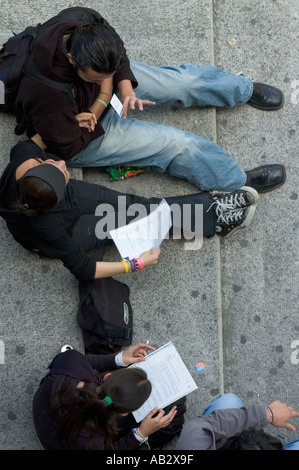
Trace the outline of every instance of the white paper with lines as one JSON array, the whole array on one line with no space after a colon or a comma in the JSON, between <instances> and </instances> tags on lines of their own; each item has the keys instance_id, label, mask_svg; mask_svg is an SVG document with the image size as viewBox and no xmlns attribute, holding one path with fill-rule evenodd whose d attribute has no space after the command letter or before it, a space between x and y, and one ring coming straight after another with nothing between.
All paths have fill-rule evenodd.
<instances>
[{"instance_id":1,"label":"white paper with lines","mask_svg":"<svg viewBox=\"0 0 299 470\"><path fill-rule=\"evenodd\" d=\"M149 412L157 406L163 408L184 396L185 396L198 388L192 377L171 341L160 348L152 352L146 356L146 360L141 362L130 365L129 367L139 367L145 370L152 385L152 391L149 397L143 405L132 414L137 422L141 422Z\"/></svg>"}]
</instances>

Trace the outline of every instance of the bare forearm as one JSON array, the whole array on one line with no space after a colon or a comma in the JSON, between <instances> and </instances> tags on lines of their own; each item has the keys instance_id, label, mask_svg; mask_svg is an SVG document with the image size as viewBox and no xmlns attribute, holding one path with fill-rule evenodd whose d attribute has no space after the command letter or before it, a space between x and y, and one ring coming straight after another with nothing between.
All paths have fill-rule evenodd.
<instances>
[{"instance_id":1,"label":"bare forearm","mask_svg":"<svg viewBox=\"0 0 299 470\"><path fill-rule=\"evenodd\" d=\"M132 84L130 80L123 80L119 82L117 86L118 86L119 92L120 92L121 100L123 99L127 96L133 96L135 97L136 95L133 89Z\"/></svg>"},{"instance_id":2,"label":"bare forearm","mask_svg":"<svg viewBox=\"0 0 299 470\"><path fill-rule=\"evenodd\" d=\"M125 273L125 265L121 262L98 262L97 261L96 266L95 278L103 278Z\"/></svg>"},{"instance_id":3,"label":"bare forearm","mask_svg":"<svg viewBox=\"0 0 299 470\"><path fill-rule=\"evenodd\" d=\"M97 98L93 104L90 108L90 110L97 118L98 120L108 105L112 97L113 87L113 82L112 77L108 79L104 80L102 84L101 85L101 90Z\"/></svg>"}]
</instances>

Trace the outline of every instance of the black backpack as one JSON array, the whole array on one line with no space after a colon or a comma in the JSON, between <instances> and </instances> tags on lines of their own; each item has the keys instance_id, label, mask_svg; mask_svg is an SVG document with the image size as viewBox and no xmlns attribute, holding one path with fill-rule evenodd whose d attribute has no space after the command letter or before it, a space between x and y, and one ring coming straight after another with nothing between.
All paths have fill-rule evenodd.
<instances>
[{"instance_id":1,"label":"black backpack","mask_svg":"<svg viewBox=\"0 0 299 470\"><path fill-rule=\"evenodd\" d=\"M0 100L0 111L16 114L18 123L22 121L22 116L18 116L18 112L15 106L15 103L21 80L25 73L32 78L49 86L59 89L63 92L68 94L70 98L74 101L76 96L76 90L74 84L57 82L53 81L42 75L32 63L29 64L30 53L32 44L38 33L41 24L34 26L29 26L23 31L9 38L0 51L0 80L4 85L4 89L3 104ZM83 25L92 23L96 21L103 21L102 17L96 12L89 11L85 11L78 7L65 9L52 19L53 23L57 22L66 17L72 17L78 19ZM18 125L15 132L20 135L24 132L23 126L18 129Z\"/></svg>"},{"instance_id":2,"label":"black backpack","mask_svg":"<svg viewBox=\"0 0 299 470\"><path fill-rule=\"evenodd\" d=\"M121 347L131 345L133 333L133 313L130 301L130 290L128 286L112 277L97 279L93 281L79 281L79 303L77 315L77 321L82 330L83 337L85 348L85 353L104 354L108 354L119 351ZM102 260L103 251L98 251L95 256L97 261Z\"/></svg>"}]
</instances>

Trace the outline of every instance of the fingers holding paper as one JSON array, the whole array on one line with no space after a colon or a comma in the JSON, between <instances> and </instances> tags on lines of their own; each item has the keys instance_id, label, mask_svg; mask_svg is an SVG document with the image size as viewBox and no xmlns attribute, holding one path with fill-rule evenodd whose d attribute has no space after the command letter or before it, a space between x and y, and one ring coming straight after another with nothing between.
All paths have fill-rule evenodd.
<instances>
[{"instance_id":1,"label":"fingers holding paper","mask_svg":"<svg viewBox=\"0 0 299 470\"><path fill-rule=\"evenodd\" d=\"M127 365L132 364L138 362L144 361L147 354L147 349L151 350L155 350L155 348L150 346L146 343L139 343L136 345L132 346L128 348L124 351L122 353L122 358L123 362Z\"/></svg>"},{"instance_id":2,"label":"fingers holding paper","mask_svg":"<svg viewBox=\"0 0 299 470\"><path fill-rule=\"evenodd\" d=\"M140 257L144 262L144 266L148 266L150 265L157 264L160 253L161 252L160 248L157 248L156 251L153 247L152 249L143 253Z\"/></svg>"},{"instance_id":3,"label":"fingers holding paper","mask_svg":"<svg viewBox=\"0 0 299 470\"><path fill-rule=\"evenodd\" d=\"M146 437L163 428L167 427L173 420L177 412L176 406L174 406L167 415L162 409L156 407L145 417L140 426L139 429L142 436Z\"/></svg>"}]
</instances>

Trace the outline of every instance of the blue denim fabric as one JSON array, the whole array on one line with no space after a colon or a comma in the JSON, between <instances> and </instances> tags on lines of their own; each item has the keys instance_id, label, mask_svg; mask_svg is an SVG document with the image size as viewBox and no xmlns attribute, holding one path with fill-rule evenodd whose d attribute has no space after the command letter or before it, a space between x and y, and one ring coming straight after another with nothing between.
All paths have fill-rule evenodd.
<instances>
[{"instance_id":1,"label":"blue denim fabric","mask_svg":"<svg viewBox=\"0 0 299 470\"><path fill-rule=\"evenodd\" d=\"M299 450L299 439L295 439L293 440L292 440L283 445L283 449L286 450Z\"/></svg>"},{"instance_id":2,"label":"blue denim fabric","mask_svg":"<svg viewBox=\"0 0 299 470\"><path fill-rule=\"evenodd\" d=\"M244 405L240 398L236 395L232 393L227 393L222 395L221 395L204 410L202 414L204 415L208 415L214 411L219 409L240 408ZM295 439L288 442L283 445L283 450L299 450L299 439Z\"/></svg>"},{"instance_id":3,"label":"blue denim fabric","mask_svg":"<svg viewBox=\"0 0 299 470\"><path fill-rule=\"evenodd\" d=\"M216 143L200 137L191 132L186 132L169 125L151 123L132 118L123 119L111 108L101 122L106 134L93 141L67 163L71 166L83 167L94 166L107 166L121 164L145 167L149 166L156 171L188 180L202 190L213 190L232 191L244 185L246 181L246 174L230 156ZM138 86L135 90L137 97L154 101L158 104L173 103L179 103L182 107L195 106L239 106L247 102L253 92L253 84L250 79L229 73L213 66L185 64L178 67L173 66L155 67L131 61L131 68L138 81Z\"/></svg>"},{"instance_id":4,"label":"blue denim fabric","mask_svg":"<svg viewBox=\"0 0 299 470\"><path fill-rule=\"evenodd\" d=\"M217 410L221 409L240 408L244 406L244 405L240 398L236 395L232 393L226 393L222 395L221 395L216 399L209 405L205 409L202 414L204 415L208 415L214 411Z\"/></svg>"}]
</instances>

